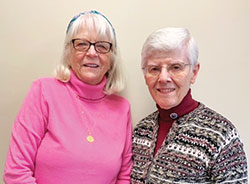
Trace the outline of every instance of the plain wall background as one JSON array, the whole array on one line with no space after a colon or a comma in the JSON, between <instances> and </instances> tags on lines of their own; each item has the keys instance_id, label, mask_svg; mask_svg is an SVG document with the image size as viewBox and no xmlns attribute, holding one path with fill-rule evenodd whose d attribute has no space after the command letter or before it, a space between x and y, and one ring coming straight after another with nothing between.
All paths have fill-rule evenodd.
<instances>
[{"instance_id":1,"label":"plain wall background","mask_svg":"<svg viewBox=\"0 0 250 184\"><path fill-rule=\"evenodd\" d=\"M53 70L61 56L64 38L67 25L73 16L83 11L95 9L101 12L108 17L116 29L118 43L122 57L124 73L127 79L126 90L122 93L131 103L133 120L134 124L149 113L155 110L155 105L146 87L140 67L140 53L142 45L149 34L157 29L169 26L176 27L184 27L188 28L198 43L200 53L199 60L202 65L196 82L192 89L193 97L222 114L232 121L237 128L243 141L249 162L250 151L249 132L250 125L249 121L250 107L250 35L250 4L249 0L125 0L115 0L103 1L93 0L89 1L83 0L45 0L41 1L31 0L21 1L17 0L8 1L0 0L0 62L1 66L0 79L1 88L0 93L0 173L2 177L5 160L8 148L12 125L25 96L32 82L39 77L52 76Z\"/></svg>"}]
</instances>

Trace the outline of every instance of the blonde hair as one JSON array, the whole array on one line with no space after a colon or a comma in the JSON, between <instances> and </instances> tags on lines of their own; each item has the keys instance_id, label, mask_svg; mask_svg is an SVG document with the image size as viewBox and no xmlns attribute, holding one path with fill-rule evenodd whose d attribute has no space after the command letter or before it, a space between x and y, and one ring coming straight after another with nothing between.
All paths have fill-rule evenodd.
<instances>
[{"instance_id":1,"label":"blonde hair","mask_svg":"<svg viewBox=\"0 0 250 184\"><path fill-rule=\"evenodd\" d=\"M70 79L70 66L68 63L71 55L71 51L72 47L70 47L71 42L72 38L76 35L80 28L84 25L89 31L96 30L100 38L108 38L112 44L111 55L111 66L110 70L106 73L107 81L104 91L107 94L111 94L119 92L124 88L124 82L121 69L120 56L117 46L116 39L115 31L112 25L106 17L100 13L96 11L90 11L81 13L73 18L70 22L67 29L64 44L64 48L62 57L60 62L55 70L55 74L57 79L63 82L68 82Z\"/></svg>"}]
</instances>

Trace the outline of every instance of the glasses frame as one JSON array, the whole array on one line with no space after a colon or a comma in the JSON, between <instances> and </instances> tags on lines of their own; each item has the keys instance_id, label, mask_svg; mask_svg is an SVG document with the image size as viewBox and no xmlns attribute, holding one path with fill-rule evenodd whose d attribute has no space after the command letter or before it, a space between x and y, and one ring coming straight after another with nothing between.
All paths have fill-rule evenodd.
<instances>
[{"instance_id":1,"label":"glasses frame","mask_svg":"<svg viewBox=\"0 0 250 184\"><path fill-rule=\"evenodd\" d=\"M86 52L90 49L91 45L93 45L96 52L98 53L105 54L111 51L112 47L112 43L105 41L98 41L93 43L87 40L81 39L75 38L77 39L72 39L71 41L73 45L73 48L78 51L82 52ZM89 47L85 50L80 50L76 48L75 43L76 40L80 40L88 43L89 45ZM98 43L107 43L109 45L109 49L105 52L101 52L96 49L96 44L100 44Z\"/></svg>"},{"instance_id":2,"label":"glasses frame","mask_svg":"<svg viewBox=\"0 0 250 184\"><path fill-rule=\"evenodd\" d=\"M152 76L153 77L159 77L159 76L161 72L161 71L157 74L148 73L148 68L151 67L160 67L162 71L162 66L154 65L146 65L146 66L142 68L145 74L148 75ZM183 66L183 70L179 72L183 72L187 65L188 66L192 66L192 64L188 63L173 63L173 65L177 64L181 64ZM178 76L174 74L169 71L170 66L169 68L168 66L166 67L169 74L173 77Z\"/></svg>"}]
</instances>

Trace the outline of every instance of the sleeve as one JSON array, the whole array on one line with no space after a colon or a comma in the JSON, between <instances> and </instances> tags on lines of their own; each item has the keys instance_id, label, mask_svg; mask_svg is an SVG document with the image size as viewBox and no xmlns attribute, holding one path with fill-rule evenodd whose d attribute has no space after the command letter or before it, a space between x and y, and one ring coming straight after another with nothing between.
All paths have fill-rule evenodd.
<instances>
[{"instance_id":1,"label":"sleeve","mask_svg":"<svg viewBox=\"0 0 250 184\"><path fill-rule=\"evenodd\" d=\"M48 109L42 93L41 82L38 80L32 83L32 85L25 99L13 125L12 132L9 149L6 161L3 178L6 184L35 184L36 182L34 175L35 159L38 148L43 137L46 131L46 125L47 121Z\"/></svg>"},{"instance_id":2,"label":"sleeve","mask_svg":"<svg viewBox=\"0 0 250 184\"><path fill-rule=\"evenodd\" d=\"M246 155L243 149L243 143L241 142L237 133L233 133L231 137L227 139L220 153L215 161L214 165L212 169L212 177L211 179L212 183L242 183L247 184L248 182L247 161Z\"/></svg>"},{"instance_id":3,"label":"sleeve","mask_svg":"<svg viewBox=\"0 0 250 184\"><path fill-rule=\"evenodd\" d=\"M130 175L132 167L132 126L131 113L129 110L128 115L128 119L126 135L126 141L122 157L122 163L121 167L117 180L116 184L130 184Z\"/></svg>"}]
</instances>

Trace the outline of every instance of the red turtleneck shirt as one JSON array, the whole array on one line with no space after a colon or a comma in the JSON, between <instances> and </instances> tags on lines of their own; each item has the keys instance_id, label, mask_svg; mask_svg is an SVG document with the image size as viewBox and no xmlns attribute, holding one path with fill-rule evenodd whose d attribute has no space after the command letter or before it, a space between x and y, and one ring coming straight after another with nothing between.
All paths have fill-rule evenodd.
<instances>
[{"instance_id":1,"label":"red turtleneck shirt","mask_svg":"<svg viewBox=\"0 0 250 184\"><path fill-rule=\"evenodd\" d=\"M163 109L157 105L157 106L159 113L159 127L158 132L157 141L154 154L155 155L162 144L170 129L171 128L174 121L184 115L192 111L199 106L198 102L193 99L192 98L191 93L191 89L190 89L187 94L184 98L180 104L170 109Z\"/></svg>"}]
</instances>

